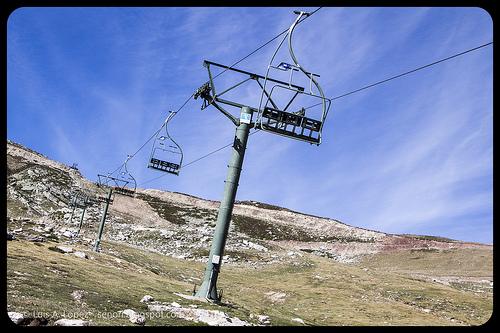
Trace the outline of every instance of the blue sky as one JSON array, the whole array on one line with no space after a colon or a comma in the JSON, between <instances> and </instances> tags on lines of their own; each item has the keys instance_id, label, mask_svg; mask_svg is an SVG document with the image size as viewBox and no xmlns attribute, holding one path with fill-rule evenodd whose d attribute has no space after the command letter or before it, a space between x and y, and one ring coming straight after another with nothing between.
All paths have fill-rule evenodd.
<instances>
[{"instance_id":1,"label":"blue sky","mask_svg":"<svg viewBox=\"0 0 500 333\"><path fill-rule=\"evenodd\" d=\"M237 199L262 201L303 212L338 219L348 224L387 232L437 235L468 241L493 243L493 138L492 45L407 76L334 101L324 128L322 145L314 146L261 131L249 138ZM96 181L97 174L113 171L160 127L169 110L176 110L208 78L203 59L230 65L288 27L295 18L293 10L311 11L316 8L256 7L168 8L21 8L12 13L8 20L7 41L7 137L66 164L76 163L86 177ZM297 58L306 69L321 75L319 81L326 95L332 97L485 43L492 41L492 19L480 8L338 8L324 7L298 26L294 34L294 47ZM142 184L163 174L146 167L151 149L150 143L127 164L140 187L181 192L220 201L231 150L226 149L185 168L178 177L170 175ZM231 142L234 135L234 125L212 107L200 111L201 100L191 100L169 125L169 131L183 149L188 162ZM238 68L264 74L276 45L276 41L239 64ZM247 85L236 91L239 101L257 104L260 97L258 86ZM231 82L231 74L225 73L215 80L221 87ZM276 61L291 62L285 52L280 52Z\"/></svg>"}]
</instances>

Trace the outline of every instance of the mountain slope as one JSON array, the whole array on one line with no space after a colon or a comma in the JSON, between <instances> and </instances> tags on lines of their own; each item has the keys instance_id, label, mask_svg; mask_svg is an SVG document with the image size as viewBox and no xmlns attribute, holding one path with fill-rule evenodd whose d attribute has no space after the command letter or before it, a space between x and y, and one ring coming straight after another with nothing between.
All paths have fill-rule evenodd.
<instances>
[{"instance_id":1,"label":"mountain slope","mask_svg":"<svg viewBox=\"0 0 500 333\"><path fill-rule=\"evenodd\" d=\"M301 317L306 323L319 325L356 324L481 324L491 316L492 300L492 246L458 241L431 236L395 235L353 227L336 220L312 216L257 202L248 201L235 204L219 283L225 289L224 298L236 306L237 310L224 309L244 320L255 322L249 315L260 313L270 315L272 324L292 325L301 323L291 321L292 316ZM40 307L57 309L58 301L71 307L79 305L69 296L74 288L83 288L87 294L87 304L96 311L101 300L89 296L92 292L105 294L116 307L145 306L138 301L150 288L158 299L180 302L172 292L189 293L195 283L199 284L207 257L219 203L179 193L140 188L133 198L116 194L105 226L101 253L92 255L93 259L81 259L52 251L54 247L63 243L89 253L95 239L102 207L97 204L86 209L80 236L76 237L81 211L77 208L71 222L71 210L68 206L71 189L85 189L92 192L100 191L95 184L83 178L78 171L10 141L7 147L7 229L17 240L8 243L8 310L27 311ZM102 281L111 288L134 288L131 295L104 290L94 283L92 262L99 263L97 270L102 273ZM47 269L57 271L49 283L51 290L67 290L63 298L49 292L44 282ZM150 324L193 324L187 320L150 320ZM115 322L93 318L95 324L110 324ZM127 277L127 285L116 276ZM32 264L24 265L27 257ZM30 285L39 286L36 292Z\"/></svg>"}]
</instances>

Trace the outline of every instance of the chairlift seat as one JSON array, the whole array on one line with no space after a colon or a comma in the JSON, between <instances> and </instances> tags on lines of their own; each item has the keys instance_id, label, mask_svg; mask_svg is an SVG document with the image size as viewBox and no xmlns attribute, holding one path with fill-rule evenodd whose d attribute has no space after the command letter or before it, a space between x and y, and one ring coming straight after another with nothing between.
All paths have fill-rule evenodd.
<instances>
[{"instance_id":1,"label":"chairlift seat","mask_svg":"<svg viewBox=\"0 0 500 333\"><path fill-rule=\"evenodd\" d=\"M170 162L161 160L155 158L151 158L148 167L151 168L170 173L178 175L180 167L180 165L175 163Z\"/></svg>"},{"instance_id":2,"label":"chairlift seat","mask_svg":"<svg viewBox=\"0 0 500 333\"><path fill-rule=\"evenodd\" d=\"M107 201L107 196L103 195L99 195L97 198L97 199L99 202L103 202L106 203ZM112 198L110 198L109 201L109 203L112 203L114 199Z\"/></svg>"},{"instance_id":3,"label":"chairlift seat","mask_svg":"<svg viewBox=\"0 0 500 333\"><path fill-rule=\"evenodd\" d=\"M261 128L268 131L274 132L281 135L298 139L315 144L320 144L320 132L322 123L321 121L306 117L301 115L288 112L269 107L265 107L262 113L262 121L260 124Z\"/></svg>"},{"instance_id":4,"label":"chairlift seat","mask_svg":"<svg viewBox=\"0 0 500 333\"><path fill-rule=\"evenodd\" d=\"M76 202L75 203L75 207L79 208L83 208L82 209L87 207L87 203L83 201L78 201Z\"/></svg>"},{"instance_id":5,"label":"chairlift seat","mask_svg":"<svg viewBox=\"0 0 500 333\"><path fill-rule=\"evenodd\" d=\"M89 204L91 205L96 204L100 202L97 197L93 196L95 197L90 197L89 200Z\"/></svg>"},{"instance_id":6,"label":"chairlift seat","mask_svg":"<svg viewBox=\"0 0 500 333\"><path fill-rule=\"evenodd\" d=\"M113 190L115 193L127 196L133 197L135 192L134 191L127 188L121 187L114 187Z\"/></svg>"}]
</instances>

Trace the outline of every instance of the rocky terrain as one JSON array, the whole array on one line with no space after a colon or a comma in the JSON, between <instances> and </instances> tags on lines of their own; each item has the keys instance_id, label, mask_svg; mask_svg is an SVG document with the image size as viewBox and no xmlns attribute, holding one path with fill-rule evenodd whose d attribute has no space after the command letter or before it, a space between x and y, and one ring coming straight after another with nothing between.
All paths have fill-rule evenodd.
<instances>
[{"instance_id":1,"label":"rocky terrain","mask_svg":"<svg viewBox=\"0 0 500 333\"><path fill-rule=\"evenodd\" d=\"M236 283L245 277L234 274L252 271L256 290L261 286L264 303L251 299L242 300L229 284L225 299L234 304L223 309L214 309L214 304L182 303L189 299L175 294L175 290L190 295L193 287L199 283L208 254L219 203L179 193L140 188L132 197L116 193L108 213L99 254L92 251L104 204L95 202L86 208L81 231L77 234L83 209L70 207L72 190L84 190L95 195L104 195L104 190L82 176L77 170L10 141L7 145L7 230L8 248L8 308L14 321L22 325L29 325L34 321L40 325L132 324L179 325L269 325L344 325L357 324L384 325L393 323L397 313L378 315L366 309L360 318L352 318L358 307L345 317L328 318L329 307L317 306L316 311L328 319L319 319L315 315L297 314L301 306L291 307L288 303L293 297L300 303L297 292L284 291L294 283L267 290L269 284L259 278L283 272L293 275L312 270L314 274L298 287L302 292L325 293L324 297L333 297L328 288L338 289L338 285L329 283L344 277L352 283L343 293L356 296L358 285L372 285L359 297L366 297L373 301L402 306L408 314L398 324L426 324L426 320L439 325L480 324L488 321L492 307L492 246L458 241L434 236L396 235L354 227L332 219L303 214L280 207L252 201L237 202L234 209L220 280ZM56 322L65 318L31 318L22 314L34 311L35 304L52 309L69 302L74 306L85 304L89 307L92 290L99 294L99 286L88 286L88 290L77 288L90 282L81 276L83 270L93 270L91 260L97 262L110 278L109 288L121 284L111 278L116 273L148 272L155 279L164 278L169 281L142 281L145 285L135 287L136 297L127 301L116 295L108 295L124 308L116 309L119 319L95 318L91 321ZM29 285L35 285L45 279L46 271L33 272L33 265L26 267L26 260L36 262L61 279L71 279L74 288L64 300L50 296L42 284L38 294L30 290ZM171 284L172 290L162 301L138 302L156 283ZM167 267L153 263L152 258L186 270L176 275ZM151 320L138 311L168 313ZM282 307L282 314L266 310L265 305ZM72 269L58 267L63 258ZM420 286L412 292L409 286L416 283ZM446 293L435 298L436 289ZM309 306L308 311L314 312L315 307ZM374 284L380 279L382 287ZM249 310L254 304L256 313ZM425 292L414 294L417 289ZM161 295L150 295L154 299Z\"/></svg>"}]
</instances>

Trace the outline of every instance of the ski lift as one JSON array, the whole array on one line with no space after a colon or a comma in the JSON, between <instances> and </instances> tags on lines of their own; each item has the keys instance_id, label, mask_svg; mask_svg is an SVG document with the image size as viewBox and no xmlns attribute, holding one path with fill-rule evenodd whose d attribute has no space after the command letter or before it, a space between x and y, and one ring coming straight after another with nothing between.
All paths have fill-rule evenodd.
<instances>
[{"instance_id":1,"label":"ski lift","mask_svg":"<svg viewBox=\"0 0 500 333\"><path fill-rule=\"evenodd\" d=\"M79 190L78 190L72 198L72 203L75 207L80 208L84 208L89 204L87 195L83 192Z\"/></svg>"},{"instance_id":2,"label":"ski lift","mask_svg":"<svg viewBox=\"0 0 500 333\"><path fill-rule=\"evenodd\" d=\"M116 193L128 196L134 196L136 189L137 184L135 179L130 173L127 168L127 162L131 159L132 155L127 155L127 159L122 166L118 171L118 180L125 184L122 186L118 186L118 182L113 188ZM130 187L126 186L130 185Z\"/></svg>"},{"instance_id":3,"label":"ski lift","mask_svg":"<svg viewBox=\"0 0 500 333\"><path fill-rule=\"evenodd\" d=\"M168 132L168 122L175 116L177 112L169 111L170 112L159 132L157 134L152 149L151 155L149 160L148 167L157 170L178 175L182 165L183 153L181 148L172 138Z\"/></svg>"},{"instance_id":4,"label":"ski lift","mask_svg":"<svg viewBox=\"0 0 500 333\"><path fill-rule=\"evenodd\" d=\"M133 176L132 179L128 179L128 177L120 177L120 178L112 176L109 172L107 175L98 174L98 180L96 184L98 188L98 192L96 196L98 202L108 202L108 197L107 190L112 189L111 196L108 203L113 203L115 192L121 194L127 191L126 186L132 182ZM129 158L127 156L127 161Z\"/></svg>"},{"instance_id":5,"label":"ski lift","mask_svg":"<svg viewBox=\"0 0 500 333\"><path fill-rule=\"evenodd\" d=\"M295 28L302 18L310 15L310 13L294 11L298 15L296 19L292 24L275 51L269 63L265 77L259 107L259 113L256 120L256 127L266 131L318 145L321 143L321 136L324 123L331 105L331 99L325 97L323 91L316 79L319 75L307 71L298 62L293 51L291 40L293 32ZM313 106L321 105L321 114L315 117L309 116L312 112L311 107L300 106L294 111L286 111L295 103L297 96L306 97L301 100L317 101L321 101ZM272 65L275 58L285 39L288 39L288 48L293 64L281 62L276 66ZM292 82L294 72L301 72L308 78L309 84L309 93L304 89L300 89L295 85ZM288 84L284 84L270 79L269 74L271 69L290 72ZM285 96L286 93L293 96L288 101L285 107L280 108L272 97L277 95L280 97ZM267 82L275 82L269 92L265 91ZM313 85L316 89L317 93L313 91Z\"/></svg>"},{"instance_id":6,"label":"ski lift","mask_svg":"<svg viewBox=\"0 0 500 333\"><path fill-rule=\"evenodd\" d=\"M104 193L99 193L96 198L98 202L105 203L108 201L107 199L107 195ZM112 204L114 200L114 192L109 200L109 203Z\"/></svg>"},{"instance_id":7,"label":"ski lift","mask_svg":"<svg viewBox=\"0 0 500 333\"><path fill-rule=\"evenodd\" d=\"M67 203L69 207L78 208L85 208L92 204L91 195L84 189L74 189L67 193L67 195L69 199Z\"/></svg>"},{"instance_id":8,"label":"ski lift","mask_svg":"<svg viewBox=\"0 0 500 333\"><path fill-rule=\"evenodd\" d=\"M108 197L108 195L105 190L106 186L103 186L102 183L99 183L98 188L94 197L93 201L97 203L106 203L108 200L107 195ZM112 204L114 200L114 195L115 195L114 191L113 191L109 200L109 203Z\"/></svg>"},{"instance_id":9,"label":"ski lift","mask_svg":"<svg viewBox=\"0 0 500 333\"><path fill-rule=\"evenodd\" d=\"M92 206L99 203L99 202L95 193L95 191L94 191L89 188L85 188L81 189L81 196L83 200L84 205L88 207L88 206Z\"/></svg>"}]
</instances>

